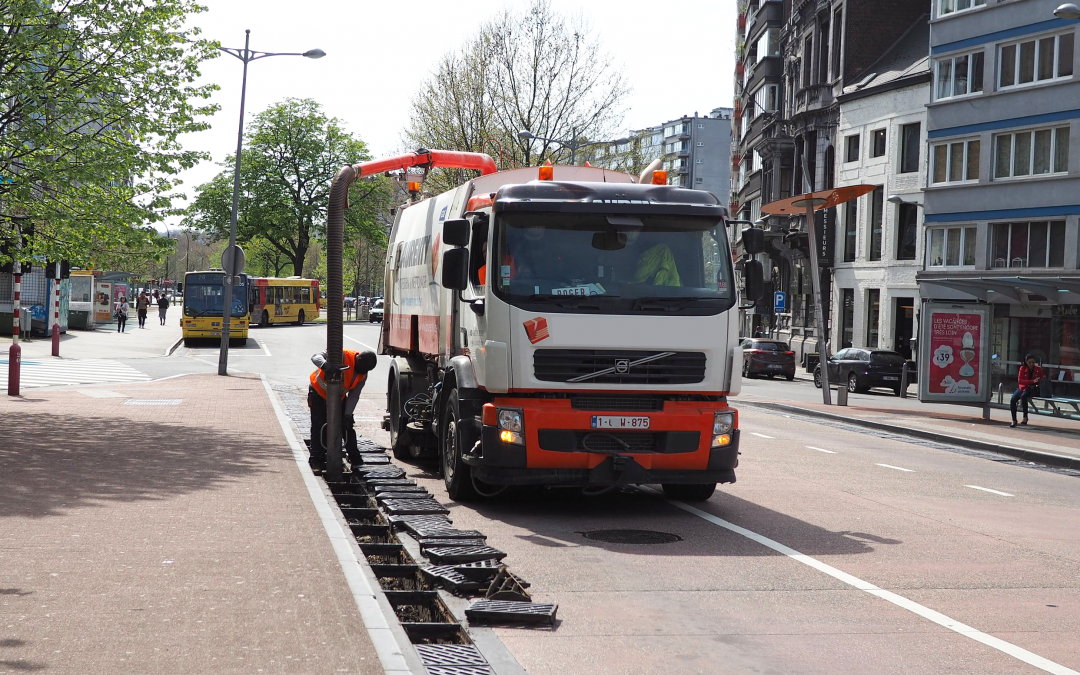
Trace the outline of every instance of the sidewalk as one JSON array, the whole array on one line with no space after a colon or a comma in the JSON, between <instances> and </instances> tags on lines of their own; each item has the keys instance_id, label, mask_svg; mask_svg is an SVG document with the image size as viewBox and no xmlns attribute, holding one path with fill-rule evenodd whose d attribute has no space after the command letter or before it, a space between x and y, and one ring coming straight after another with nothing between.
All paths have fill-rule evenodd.
<instances>
[{"instance_id":1,"label":"sidewalk","mask_svg":"<svg viewBox=\"0 0 1080 675\"><path fill-rule=\"evenodd\" d=\"M249 376L193 375L147 383L33 391L0 403L0 609L0 673L35 671L92 674L137 673L383 673L351 589L260 378Z\"/></svg>"},{"instance_id":2,"label":"sidewalk","mask_svg":"<svg viewBox=\"0 0 1080 675\"><path fill-rule=\"evenodd\" d=\"M972 448L999 452L1022 459L1080 470L1080 424L1075 420L1032 414L1028 426L1009 428L1010 414L1008 410L991 408L991 420L982 420L982 407L921 403L915 396L916 385L911 385L909 398L852 395L848 407L837 406L835 392L833 396L834 405L826 406L821 402L820 389L815 389L817 401L793 400L776 397L768 399L752 394L740 398L740 403L849 422L886 432L899 433ZM805 374L805 378L812 382L812 376ZM801 372L797 379L805 379Z\"/></svg>"},{"instance_id":3,"label":"sidewalk","mask_svg":"<svg viewBox=\"0 0 1080 675\"><path fill-rule=\"evenodd\" d=\"M146 328L140 329L134 317L128 324L124 333L117 333L115 324L101 324L94 330L83 330L69 329L67 333L61 335L60 346L60 359L109 359L139 357L161 357L181 338L180 313L178 306L170 310L166 327L158 323L156 312L148 318ZM34 338L30 341L20 338L23 360L51 358L51 338ZM10 338L5 338L0 344L3 350L2 357L6 358L11 343Z\"/></svg>"}]
</instances>

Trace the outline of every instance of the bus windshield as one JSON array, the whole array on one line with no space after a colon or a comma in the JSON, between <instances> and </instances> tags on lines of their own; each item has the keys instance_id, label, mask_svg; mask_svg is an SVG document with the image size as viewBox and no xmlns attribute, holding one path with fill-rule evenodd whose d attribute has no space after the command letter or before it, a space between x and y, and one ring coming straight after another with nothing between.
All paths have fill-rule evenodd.
<instances>
[{"instance_id":1,"label":"bus windshield","mask_svg":"<svg viewBox=\"0 0 1080 675\"><path fill-rule=\"evenodd\" d=\"M223 315L224 292L221 274L199 274L197 275L188 275L185 286L183 310L184 315L191 317ZM246 277L241 276L241 284L234 286L233 291L231 317L244 317L247 313L247 290Z\"/></svg>"},{"instance_id":2,"label":"bus windshield","mask_svg":"<svg viewBox=\"0 0 1080 675\"><path fill-rule=\"evenodd\" d=\"M731 308L736 300L731 262L724 223L718 219L679 215L624 215L523 212L501 214L495 226L495 255L490 256L493 271L489 276L496 294L508 302L529 309L557 308L568 311L619 313L715 314Z\"/></svg>"}]
</instances>

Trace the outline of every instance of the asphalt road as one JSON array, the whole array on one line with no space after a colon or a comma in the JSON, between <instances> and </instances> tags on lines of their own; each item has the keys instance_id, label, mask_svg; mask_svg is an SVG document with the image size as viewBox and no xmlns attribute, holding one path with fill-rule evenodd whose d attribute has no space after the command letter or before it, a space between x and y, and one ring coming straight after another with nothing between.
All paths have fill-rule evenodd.
<instances>
[{"instance_id":1,"label":"asphalt road","mask_svg":"<svg viewBox=\"0 0 1080 675\"><path fill-rule=\"evenodd\" d=\"M589 498L567 491L518 492L485 502L451 505L455 526L486 532L490 544L507 552L512 570L531 582L535 600L559 602L559 624L552 630L496 629L509 651L529 673L683 673L974 674L1075 673L1080 667L1080 487L1077 477L1002 462L924 442L878 437L872 432L749 408L741 410L742 454L737 484L722 486L710 501L695 506L673 502L646 488ZM325 346L325 325L255 330L247 348L232 351L230 364L287 385L304 387L310 370L309 355ZM385 358L370 379L357 414L362 433L386 443L379 426L385 399ZM677 542L650 545L606 544L582 535L604 529L646 530L677 535ZM744 396L810 400L821 393L807 382L750 381ZM443 502L449 502L431 463L405 467ZM349 324L345 344L361 348L377 345L377 326ZM216 365L216 349L180 349L175 364Z\"/></svg>"}]
</instances>

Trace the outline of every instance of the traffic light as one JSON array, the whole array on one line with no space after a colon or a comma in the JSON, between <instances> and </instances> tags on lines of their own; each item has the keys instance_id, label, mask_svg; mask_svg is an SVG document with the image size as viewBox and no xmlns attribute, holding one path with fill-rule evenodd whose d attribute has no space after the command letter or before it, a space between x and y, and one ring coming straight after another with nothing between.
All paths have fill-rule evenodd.
<instances>
[{"instance_id":1,"label":"traffic light","mask_svg":"<svg viewBox=\"0 0 1080 675\"><path fill-rule=\"evenodd\" d=\"M45 266L45 276L50 279L57 278L56 273L56 261L48 261ZM63 259L60 263L60 279L69 278L70 276L70 262Z\"/></svg>"}]
</instances>

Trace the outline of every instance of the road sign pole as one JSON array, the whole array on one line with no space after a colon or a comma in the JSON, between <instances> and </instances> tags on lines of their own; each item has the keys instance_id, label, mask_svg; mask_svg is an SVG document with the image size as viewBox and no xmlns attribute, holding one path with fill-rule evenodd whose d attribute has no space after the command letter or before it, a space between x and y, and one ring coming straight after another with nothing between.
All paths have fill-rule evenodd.
<instances>
[{"instance_id":1,"label":"road sign pole","mask_svg":"<svg viewBox=\"0 0 1080 675\"><path fill-rule=\"evenodd\" d=\"M827 338L824 327L823 302L820 275L818 241L814 217L814 207L811 199L806 199L806 213L812 274L812 286L814 295L815 315L815 328L819 339L818 347L820 375L823 393L823 404L832 405L830 386L827 367L828 353Z\"/></svg>"}]
</instances>

